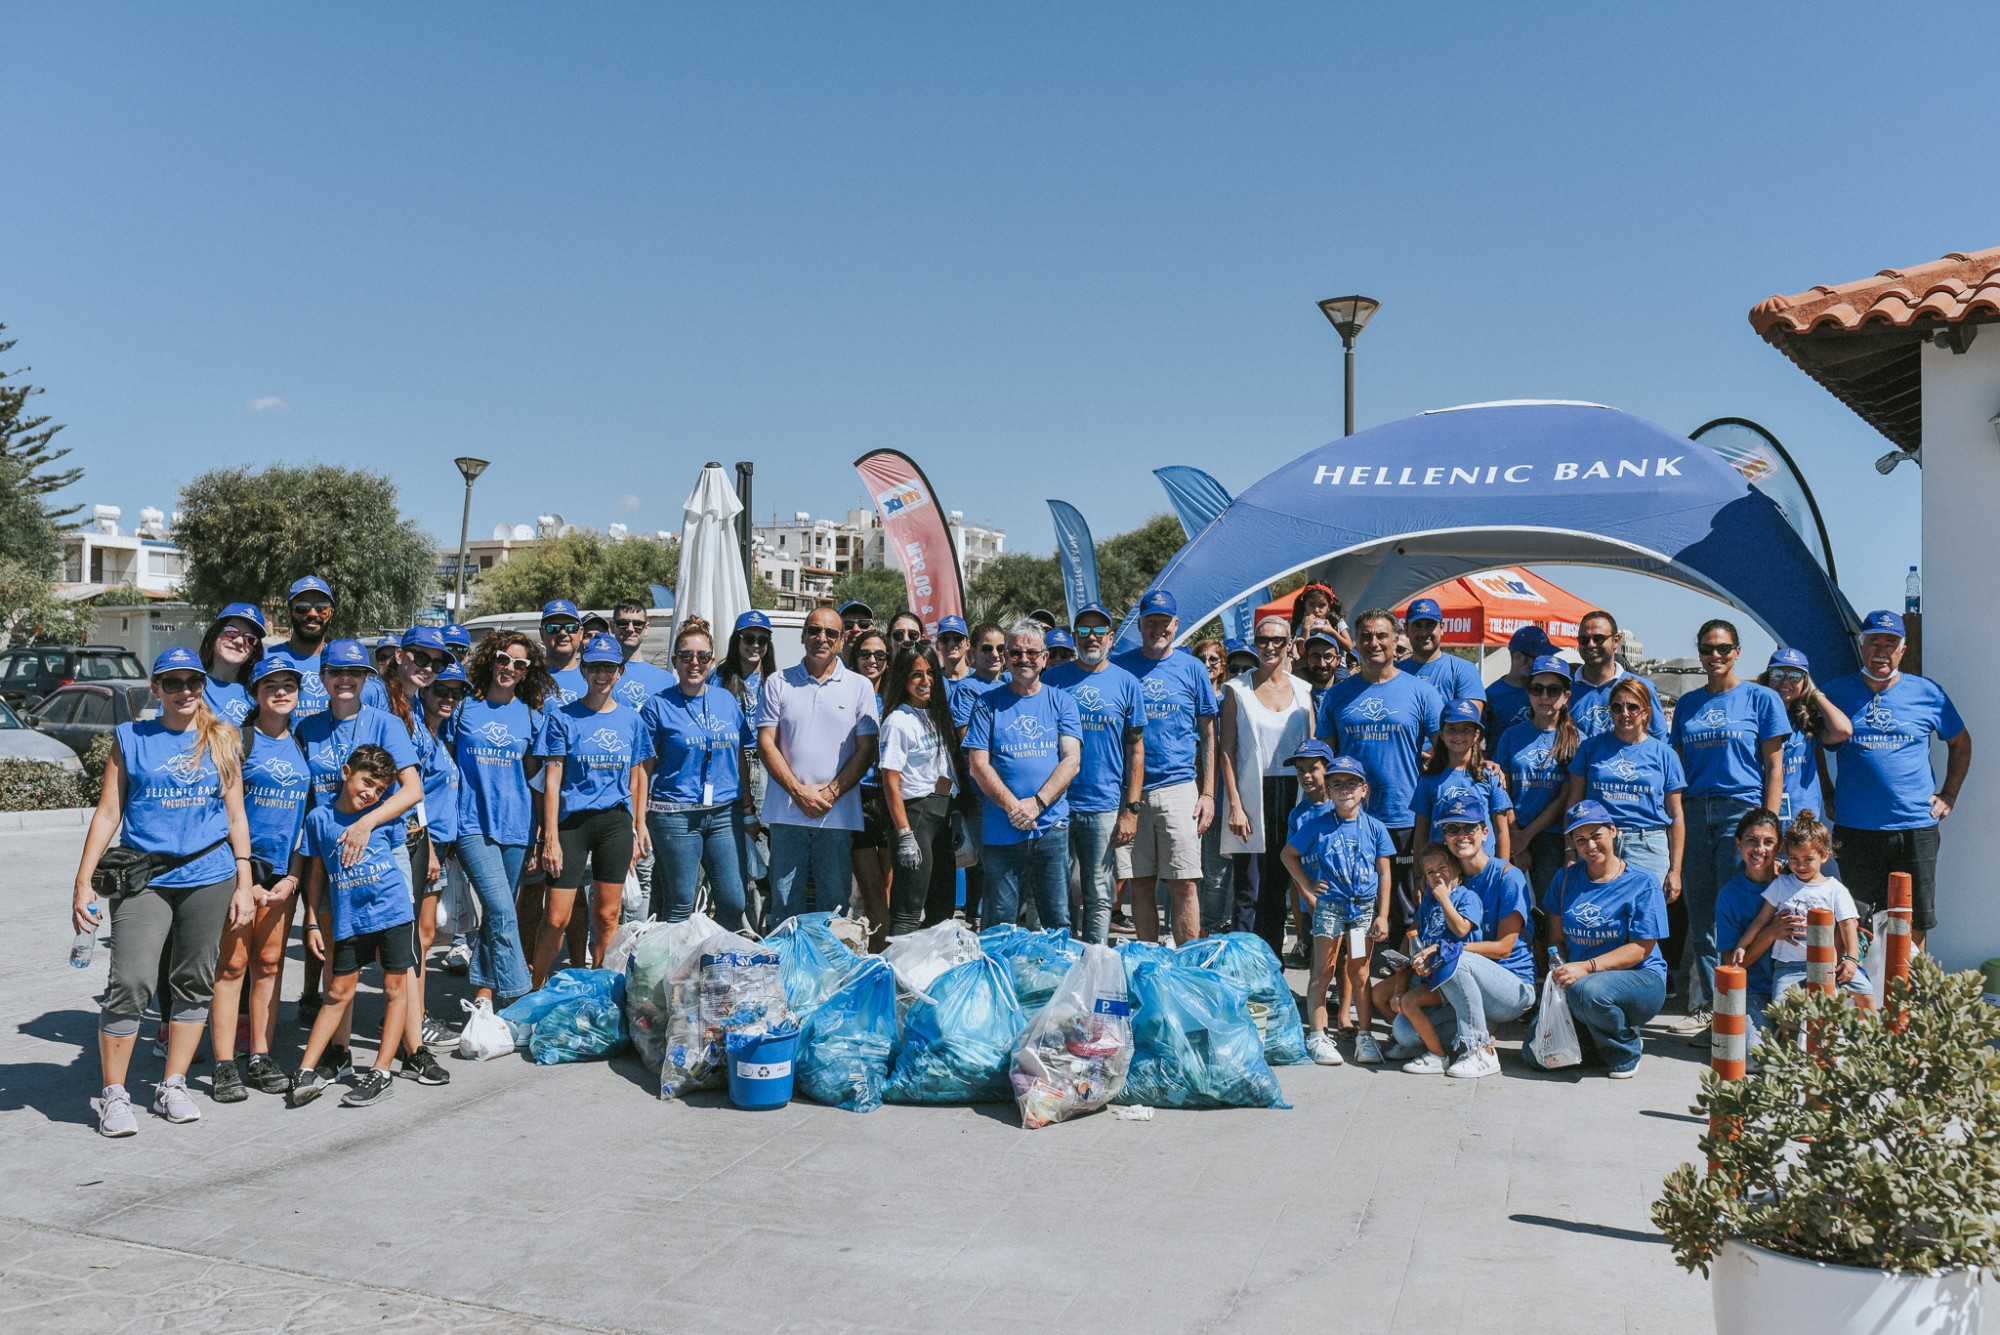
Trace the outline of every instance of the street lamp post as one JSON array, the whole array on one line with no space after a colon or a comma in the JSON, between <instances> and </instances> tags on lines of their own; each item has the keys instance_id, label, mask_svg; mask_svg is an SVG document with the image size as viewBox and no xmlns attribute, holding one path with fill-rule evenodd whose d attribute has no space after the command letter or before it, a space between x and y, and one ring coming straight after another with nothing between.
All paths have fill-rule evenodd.
<instances>
[{"instance_id":1,"label":"street lamp post","mask_svg":"<svg viewBox=\"0 0 2000 1335\"><path fill-rule=\"evenodd\" d=\"M463 615L464 607L470 506L474 481L489 467L489 461L467 456L455 458L454 462L464 478L466 487L461 524L461 533L457 566L456 595L451 619L456 623Z\"/></svg>"},{"instance_id":2,"label":"street lamp post","mask_svg":"<svg viewBox=\"0 0 2000 1335\"><path fill-rule=\"evenodd\" d=\"M1354 430L1354 342L1380 304L1375 299L1357 295L1320 300L1318 307L1334 327L1343 342L1345 370L1345 402L1344 435L1352 435Z\"/></svg>"}]
</instances>

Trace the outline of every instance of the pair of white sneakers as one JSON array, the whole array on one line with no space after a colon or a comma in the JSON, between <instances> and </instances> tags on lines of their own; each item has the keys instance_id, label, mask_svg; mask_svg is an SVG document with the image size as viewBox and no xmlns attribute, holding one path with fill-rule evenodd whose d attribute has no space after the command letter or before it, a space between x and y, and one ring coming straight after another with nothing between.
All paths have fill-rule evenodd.
<instances>
[{"instance_id":1,"label":"pair of white sneakers","mask_svg":"<svg viewBox=\"0 0 2000 1335\"><path fill-rule=\"evenodd\" d=\"M1444 1057L1425 1051L1403 1064L1401 1069L1406 1073L1427 1075L1438 1074L1461 1079L1475 1079L1499 1073L1500 1065L1495 1050L1488 1044L1468 1051L1456 1060L1448 1063Z\"/></svg>"},{"instance_id":2,"label":"pair of white sneakers","mask_svg":"<svg viewBox=\"0 0 2000 1335\"><path fill-rule=\"evenodd\" d=\"M130 1097L123 1084L105 1087L100 1096L99 1133L108 1138L122 1138L135 1134L138 1128ZM185 1077L177 1076L162 1081L157 1087L151 1111L172 1123L186 1123L200 1120L201 1114L186 1086Z\"/></svg>"}]
</instances>

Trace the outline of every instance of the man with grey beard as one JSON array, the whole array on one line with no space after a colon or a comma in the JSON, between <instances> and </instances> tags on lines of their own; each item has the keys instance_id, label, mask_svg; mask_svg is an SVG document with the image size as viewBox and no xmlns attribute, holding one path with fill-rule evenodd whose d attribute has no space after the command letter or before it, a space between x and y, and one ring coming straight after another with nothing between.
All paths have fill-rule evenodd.
<instances>
[{"instance_id":1,"label":"man with grey beard","mask_svg":"<svg viewBox=\"0 0 2000 1335\"><path fill-rule=\"evenodd\" d=\"M1136 832L1144 779L1145 704L1137 678L1109 661L1114 627L1109 612L1095 603L1079 608L1074 629L1076 660L1049 668L1041 677L1045 684L1067 692L1078 706L1083 731L1080 769L1068 791L1071 808L1069 837L1072 860L1078 872L1082 895L1082 937L1088 943L1104 944L1108 935L1115 882L1115 849L1130 844Z\"/></svg>"}]
</instances>

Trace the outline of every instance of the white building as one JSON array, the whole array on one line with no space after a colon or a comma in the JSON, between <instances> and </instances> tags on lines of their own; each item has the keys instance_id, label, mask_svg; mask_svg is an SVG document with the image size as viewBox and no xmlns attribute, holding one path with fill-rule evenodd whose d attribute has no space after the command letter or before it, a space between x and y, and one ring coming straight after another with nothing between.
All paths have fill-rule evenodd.
<instances>
[{"instance_id":1,"label":"white building","mask_svg":"<svg viewBox=\"0 0 2000 1335\"><path fill-rule=\"evenodd\" d=\"M2000 954L2000 915L1993 912L1993 868L2000 863L2000 764L1993 749L2000 738L2000 698L1986 688L1987 676L2000 661L2000 618L1992 614L1992 558L1985 542L2000 491L2000 253L1997 247L1900 270L1885 269L1873 278L1767 300L1750 312L1753 328L1898 447L1877 466L1892 467L1906 456L1922 468L1921 533L1924 615L1913 625L1904 667L1937 681L1951 697L1974 740L1972 767L1954 812L1942 825L1937 902L1940 923L1928 942L1948 968L1964 970ZM1933 768L1940 784L1945 776L1944 747L1933 747Z\"/></svg>"},{"instance_id":2,"label":"white building","mask_svg":"<svg viewBox=\"0 0 2000 1335\"><path fill-rule=\"evenodd\" d=\"M183 554L170 538L165 512L149 506L140 510L138 527L130 533L121 527L122 509L112 505L93 505L87 522L62 534L63 567L60 580L62 593L69 598L85 598L122 586L130 586L155 599L170 599L178 590L184 574Z\"/></svg>"},{"instance_id":3,"label":"white building","mask_svg":"<svg viewBox=\"0 0 2000 1335\"><path fill-rule=\"evenodd\" d=\"M987 566L1004 554L1005 531L1001 529L985 525L966 523L962 511L954 510L948 514L950 532L958 555L963 577L967 584L978 578Z\"/></svg>"},{"instance_id":4,"label":"white building","mask_svg":"<svg viewBox=\"0 0 2000 1335\"><path fill-rule=\"evenodd\" d=\"M855 570L891 565L886 550L886 536L875 510L860 508L849 509L844 520L816 519L803 510L795 513L788 522L774 518L768 523L753 526L753 540L762 542L762 550L781 560L797 560L803 567L801 577L817 580L817 572L826 572L825 587L841 575ZM952 540L958 553L962 576L968 585L992 562L1004 553L1005 530L965 522L963 512L954 510L947 517Z\"/></svg>"}]
</instances>

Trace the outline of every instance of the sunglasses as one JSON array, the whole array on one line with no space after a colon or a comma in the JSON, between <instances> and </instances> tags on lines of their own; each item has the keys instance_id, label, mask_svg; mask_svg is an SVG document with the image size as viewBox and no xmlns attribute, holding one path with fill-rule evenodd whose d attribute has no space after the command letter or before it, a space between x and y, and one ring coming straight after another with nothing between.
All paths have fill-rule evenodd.
<instances>
[{"instance_id":1,"label":"sunglasses","mask_svg":"<svg viewBox=\"0 0 2000 1335\"><path fill-rule=\"evenodd\" d=\"M1073 634L1078 638L1099 638L1109 636L1112 632L1112 627L1108 626L1078 626L1073 629Z\"/></svg>"},{"instance_id":2,"label":"sunglasses","mask_svg":"<svg viewBox=\"0 0 2000 1335\"><path fill-rule=\"evenodd\" d=\"M814 627L807 627L803 633L805 639L838 639L843 633L839 628Z\"/></svg>"},{"instance_id":3,"label":"sunglasses","mask_svg":"<svg viewBox=\"0 0 2000 1335\"><path fill-rule=\"evenodd\" d=\"M856 662L887 662L889 655L886 650L868 650L855 653Z\"/></svg>"},{"instance_id":4,"label":"sunglasses","mask_svg":"<svg viewBox=\"0 0 2000 1335\"><path fill-rule=\"evenodd\" d=\"M1768 675L1773 683L1782 683L1801 682L1805 680L1807 675L1805 672L1795 669L1770 669Z\"/></svg>"},{"instance_id":5,"label":"sunglasses","mask_svg":"<svg viewBox=\"0 0 2000 1335\"><path fill-rule=\"evenodd\" d=\"M440 654L428 651L413 652L412 657L417 667L435 672L441 671L452 664L454 660L447 654Z\"/></svg>"},{"instance_id":6,"label":"sunglasses","mask_svg":"<svg viewBox=\"0 0 2000 1335\"><path fill-rule=\"evenodd\" d=\"M577 634L583 629L580 621L551 621L542 623L541 629L543 634L548 635Z\"/></svg>"},{"instance_id":7,"label":"sunglasses","mask_svg":"<svg viewBox=\"0 0 2000 1335\"><path fill-rule=\"evenodd\" d=\"M648 623L645 619L618 618L612 624L619 629L645 629Z\"/></svg>"},{"instance_id":8,"label":"sunglasses","mask_svg":"<svg viewBox=\"0 0 2000 1335\"><path fill-rule=\"evenodd\" d=\"M955 646L966 641L968 637L958 632L941 632L937 638L937 643L942 647Z\"/></svg>"},{"instance_id":9,"label":"sunglasses","mask_svg":"<svg viewBox=\"0 0 2000 1335\"><path fill-rule=\"evenodd\" d=\"M901 644L913 644L919 642L922 638L922 632L917 630L899 630L891 633L891 639L895 642Z\"/></svg>"},{"instance_id":10,"label":"sunglasses","mask_svg":"<svg viewBox=\"0 0 2000 1335\"><path fill-rule=\"evenodd\" d=\"M1600 644L1608 642L1613 636L1607 634L1585 635L1579 634L1577 638L1580 644Z\"/></svg>"},{"instance_id":11,"label":"sunglasses","mask_svg":"<svg viewBox=\"0 0 2000 1335\"><path fill-rule=\"evenodd\" d=\"M1253 643L1260 649L1269 648L1280 648L1291 642L1288 636L1278 635L1280 636L1256 636Z\"/></svg>"},{"instance_id":12,"label":"sunglasses","mask_svg":"<svg viewBox=\"0 0 2000 1335\"><path fill-rule=\"evenodd\" d=\"M847 630L858 631L870 629L875 625L873 618L861 617L850 619L843 619L843 625Z\"/></svg>"},{"instance_id":13,"label":"sunglasses","mask_svg":"<svg viewBox=\"0 0 2000 1335\"><path fill-rule=\"evenodd\" d=\"M461 685L454 684L435 685L430 688L435 698L442 700L461 700L467 696L468 692L467 688Z\"/></svg>"},{"instance_id":14,"label":"sunglasses","mask_svg":"<svg viewBox=\"0 0 2000 1335\"><path fill-rule=\"evenodd\" d=\"M704 651L685 651L677 651L673 656L675 662L697 665L706 665L715 661L712 652Z\"/></svg>"},{"instance_id":15,"label":"sunglasses","mask_svg":"<svg viewBox=\"0 0 2000 1335\"><path fill-rule=\"evenodd\" d=\"M998 644L980 644L975 647L978 652L993 654L1004 654L1004 645Z\"/></svg>"},{"instance_id":16,"label":"sunglasses","mask_svg":"<svg viewBox=\"0 0 2000 1335\"><path fill-rule=\"evenodd\" d=\"M1643 706L1627 702L1610 704L1609 712L1615 715L1632 714L1642 714L1647 712Z\"/></svg>"},{"instance_id":17,"label":"sunglasses","mask_svg":"<svg viewBox=\"0 0 2000 1335\"><path fill-rule=\"evenodd\" d=\"M296 601L288 605L290 611L294 614L326 614L332 611L332 603L322 599Z\"/></svg>"},{"instance_id":18,"label":"sunglasses","mask_svg":"<svg viewBox=\"0 0 2000 1335\"><path fill-rule=\"evenodd\" d=\"M1476 824L1461 822L1442 823L1438 828L1441 834L1448 838L1469 835L1478 833L1481 827Z\"/></svg>"},{"instance_id":19,"label":"sunglasses","mask_svg":"<svg viewBox=\"0 0 2000 1335\"><path fill-rule=\"evenodd\" d=\"M495 669L506 668L518 673L525 672L530 666L532 661L529 657L501 655L495 658L494 663Z\"/></svg>"},{"instance_id":20,"label":"sunglasses","mask_svg":"<svg viewBox=\"0 0 2000 1335\"><path fill-rule=\"evenodd\" d=\"M1707 644L1699 646L1699 652L1702 657L1720 655L1726 655L1736 652L1739 647L1736 643L1723 642Z\"/></svg>"},{"instance_id":21,"label":"sunglasses","mask_svg":"<svg viewBox=\"0 0 2000 1335\"><path fill-rule=\"evenodd\" d=\"M169 674L154 678L163 693L173 694L204 691L206 686L206 677L199 674Z\"/></svg>"},{"instance_id":22,"label":"sunglasses","mask_svg":"<svg viewBox=\"0 0 2000 1335\"><path fill-rule=\"evenodd\" d=\"M769 634L762 632L745 632L739 636L739 644L748 647L767 648L771 642Z\"/></svg>"},{"instance_id":23,"label":"sunglasses","mask_svg":"<svg viewBox=\"0 0 2000 1335\"><path fill-rule=\"evenodd\" d=\"M255 631L240 627L232 626L223 629L218 636L218 642L227 642L243 644L253 644L259 641L260 637Z\"/></svg>"},{"instance_id":24,"label":"sunglasses","mask_svg":"<svg viewBox=\"0 0 2000 1335\"><path fill-rule=\"evenodd\" d=\"M1551 683L1547 684L1531 685L1527 688L1528 694L1535 697L1552 698L1559 697L1569 692L1570 688L1562 684Z\"/></svg>"},{"instance_id":25,"label":"sunglasses","mask_svg":"<svg viewBox=\"0 0 2000 1335\"><path fill-rule=\"evenodd\" d=\"M1042 650L1026 648L1010 648L1005 651L1005 657L1010 661L1033 661L1042 657L1046 651Z\"/></svg>"},{"instance_id":26,"label":"sunglasses","mask_svg":"<svg viewBox=\"0 0 2000 1335\"><path fill-rule=\"evenodd\" d=\"M580 664L581 670L587 674L604 672L613 674L621 669L622 664L602 661L593 661Z\"/></svg>"}]
</instances>

